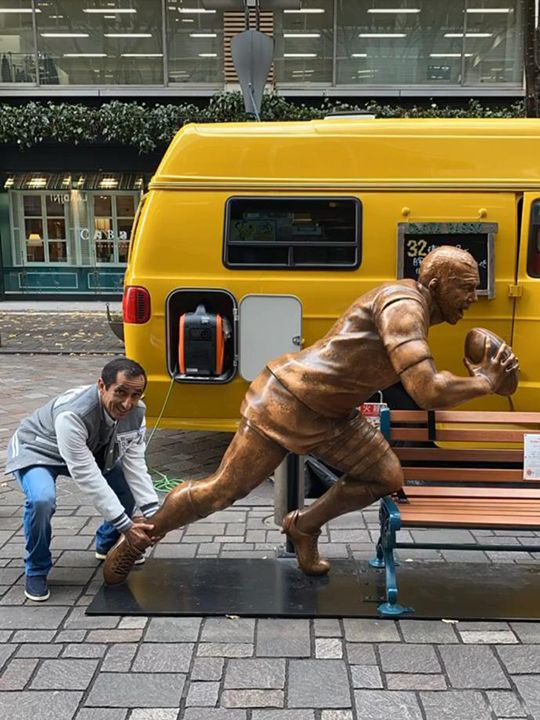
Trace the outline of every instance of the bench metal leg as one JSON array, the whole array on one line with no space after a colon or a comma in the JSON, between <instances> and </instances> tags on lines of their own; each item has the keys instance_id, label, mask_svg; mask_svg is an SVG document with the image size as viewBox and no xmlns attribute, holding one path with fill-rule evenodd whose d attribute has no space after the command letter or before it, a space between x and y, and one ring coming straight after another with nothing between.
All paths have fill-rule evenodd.
<instances>
[{"instance_id":1,"label":"bench metal leg","mask_svg":"<svg viewBox=\"0 0 540 720\"><path fill-rule=\"evenodd\" d=\"M399 617L406 613L413 612L412 608L404 607L397 602L398 596L397 580L395 568L394 551L396 539L396 533L400 527L400 514L398 508L391 498L386 497L381 500L380 515L381 534L377 546L377 557L369 563L373 567L384 567L385 572L386 601L378 606L378 611L382 617Z\"/></svg>"}]
</instances>

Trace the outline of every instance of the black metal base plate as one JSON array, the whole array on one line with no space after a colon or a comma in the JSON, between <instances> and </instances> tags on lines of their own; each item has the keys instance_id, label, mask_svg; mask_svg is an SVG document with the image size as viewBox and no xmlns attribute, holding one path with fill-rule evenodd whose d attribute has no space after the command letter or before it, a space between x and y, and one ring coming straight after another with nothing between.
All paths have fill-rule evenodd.
<instances>
[{"instance_id":1,"label":"black metal base plate","mask_svg":"<svg viewBox=\"0 0 540 720\"><path fill-rule=\"evenodd\" d=\"M150 559L144 566L133 571L126 583L112 587L102 586L87 610L88 615L248 616L255 617L378 617L377 605L384 600L384 571L372 569L364 562L333 560L330 575L320 578L306 577L298 570L295 560L227 559ZM499 565L460 563L405 563L398 568L399 602L416 610L409 617L421 619L471 619L540 620L540 566L507 564Z\"/></svg>"}]
</instances>

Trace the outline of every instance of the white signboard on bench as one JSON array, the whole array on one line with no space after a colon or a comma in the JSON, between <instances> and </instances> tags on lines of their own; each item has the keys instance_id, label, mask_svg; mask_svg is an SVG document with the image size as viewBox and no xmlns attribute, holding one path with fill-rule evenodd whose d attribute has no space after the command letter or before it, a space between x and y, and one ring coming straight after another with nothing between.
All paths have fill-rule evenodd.
<instances>
[{"instance_id":1,"label":"white signboard on bench","mask_svg":"<svg viewBox=\"0 0 540 720\"><path fill-rule=\"evenodd\" d=\"M530 434L526 433L524 436L524 480L540 480L540 434Z\"/></svg>"}]
</instances>

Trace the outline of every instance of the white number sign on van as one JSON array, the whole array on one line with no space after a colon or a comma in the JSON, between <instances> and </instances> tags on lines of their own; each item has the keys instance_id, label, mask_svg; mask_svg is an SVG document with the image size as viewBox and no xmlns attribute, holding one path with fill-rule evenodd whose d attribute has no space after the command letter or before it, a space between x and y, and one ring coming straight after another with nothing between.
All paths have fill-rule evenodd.
<instances>
[{"instance_id":1,"label":"white number sign on van","mask_svg":"<svg viewBox=\"0 0 540 720\"><path fill-rule=\"evenodd\" d=\"M524 434L524 480L540 480L540 434Z\"/></svg>"}]
</instances>

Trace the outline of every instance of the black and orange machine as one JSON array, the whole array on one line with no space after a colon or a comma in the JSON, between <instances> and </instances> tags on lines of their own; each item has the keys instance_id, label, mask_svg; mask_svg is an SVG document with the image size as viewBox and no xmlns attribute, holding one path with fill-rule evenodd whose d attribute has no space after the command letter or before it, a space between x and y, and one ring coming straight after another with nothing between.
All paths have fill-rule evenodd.
<instances>
[{"instance_id":1,"label":"black and orange machine","mask_svg":"<svg viewBox=\"0 0 540 720\"><path fill-rule=\"evenodd\" d=\"M210 377L222 375L224 371L225 345L231 333L230 322L219 313L208 312L204 304L199 304L194 312L185 312L179 316L179 339L178 356L179 370L182 375L194 377Z\"/></svg>"}]
</instances>

